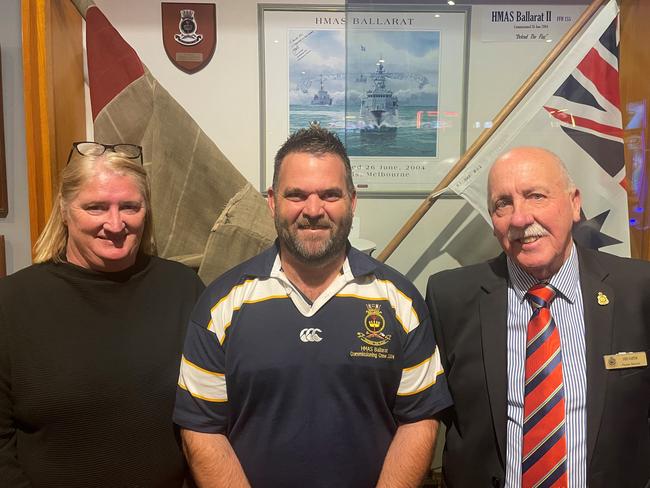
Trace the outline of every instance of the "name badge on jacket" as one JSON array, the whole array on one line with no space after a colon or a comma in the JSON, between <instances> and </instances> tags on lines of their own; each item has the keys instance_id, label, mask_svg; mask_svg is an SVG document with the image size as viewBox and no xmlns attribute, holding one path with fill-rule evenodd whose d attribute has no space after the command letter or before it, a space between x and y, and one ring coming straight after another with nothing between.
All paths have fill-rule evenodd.
<instances>
[{"instance_id":1,"label":"name badge on jacket","mask_svg":"<svg viewBox=\"0 0 650 488\"><path fill-rule=\"evenodd\" d=\"M622 352L615 354L604 356L604 360L606 369L610 370L640 367L647 367L647 359L645 350L640 352Z\"/></svg>"}]
</instances>

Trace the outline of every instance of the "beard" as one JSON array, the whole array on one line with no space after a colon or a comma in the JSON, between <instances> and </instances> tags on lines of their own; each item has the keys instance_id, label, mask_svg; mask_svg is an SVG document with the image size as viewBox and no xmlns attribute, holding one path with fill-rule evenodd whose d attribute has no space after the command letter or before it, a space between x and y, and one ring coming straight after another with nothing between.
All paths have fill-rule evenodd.
<instances>
[{"instance_id":1,"label":"beard","mask_svg":"<svg viewBox=\"0 0 650 488\"><path fill-rule=\"evenodd\" d=\"M281 218L277 211L274 218L275 225L279 240L283 247L295 258L302 263L317 266L325 265L340 256L345 250L352 224L353 214L350 209L338 224L326 217L315 220L301 218L292 224ZM330 229L329 236L325 238L321 236L307 236L302 238L299 234L301 229Z\"/></svg>"}]
</instances>

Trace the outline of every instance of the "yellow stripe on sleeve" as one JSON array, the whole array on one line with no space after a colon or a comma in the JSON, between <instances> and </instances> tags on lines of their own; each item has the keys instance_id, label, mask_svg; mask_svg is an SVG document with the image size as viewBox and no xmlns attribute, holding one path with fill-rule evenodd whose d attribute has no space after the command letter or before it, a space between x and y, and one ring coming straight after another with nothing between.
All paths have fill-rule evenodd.
<instances>
[{"instance_id":1,"label":"yellow stripe on sleeve","mask_svg":"<svg viewBox=\"0 0 650 488\"><path fill-rule=\"evenodd\" d=\"M427 389L435 384L438 376L444 372L441 364L437 346L433 355L417 365L406 368L402 370L402 376L397 394L399 396L406 396L416 394Z\"/></svg>"},{"instance_id":2,"label":"yellow stripe on sleeve","mask_svg":"<svg viewBox=\"0 0 650 488\"><path fill-rule=\"evenodd\" d=\"M183 356L181 363L178 385L189 392L191 396L210 402L226 402L228 399L227 395L225 375L221 373L210 371L199 366L188 360Z\"/></svg>"},{"instance_id":3,"label":"yellow stripe on sleeve","mask_svg":"<svg viewBox=\"0 0 650 488\"><path fill-rule=\"evenodd\" d=\"M210 310L211 318L207 328L216 335L220 344L223 345L226 335L226 331L231 325L233 314L240 309L243 304L249 304L262 302L268 300L287 298L286 292L277 284L276 280L269 280L265 282L261 282L253 278L233 287L227 295L222 298Z\"/></svg>"}]
</instances>

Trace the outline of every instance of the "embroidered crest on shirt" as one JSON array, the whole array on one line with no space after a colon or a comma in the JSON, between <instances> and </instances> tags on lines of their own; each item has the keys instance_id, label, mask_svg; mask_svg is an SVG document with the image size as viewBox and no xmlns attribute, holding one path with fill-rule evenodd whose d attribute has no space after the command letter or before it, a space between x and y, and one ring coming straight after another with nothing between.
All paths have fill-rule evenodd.
<instances>
[{"instance_id":1,"label":"embroidered crest on shirt","mask_svg":"<svg viewBox=\"0 0 650 488\"><path fill-rule=\"evenodd\" d=\"M384 334L385 320L381 311L381 305L377 304L367 304L366 307L367 310L364 319L365 332L357 332L357 337L366 344L373 346L381 346L387 344L391 339L391 334Z\"/></svg>"}]
</instances>

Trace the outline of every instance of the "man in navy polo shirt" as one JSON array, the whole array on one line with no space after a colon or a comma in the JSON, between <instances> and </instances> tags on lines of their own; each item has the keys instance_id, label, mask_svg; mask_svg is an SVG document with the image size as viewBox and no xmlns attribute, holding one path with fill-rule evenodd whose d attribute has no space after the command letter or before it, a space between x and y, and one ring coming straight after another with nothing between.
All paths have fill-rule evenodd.
<instances>
[{"instance_id":1,"label":"man in navy polo shirt","mask_svg":"<svg viewBox=\"0 0 650 488\"><path fill-rule=\"evenodd\" d=\"M227 272L209 286L194 310L182 358L174 420L181 426L184 445L194 477L200 487L417 487L430 465L438 423L433 417L451 403L426 307L416 288L398 272L351 247L347 240L356 203L349 159L337 135L313 125L292 135L276 154L273 184L267 193L279 238L273 247Z\"/></svg>"}]
</instances>

